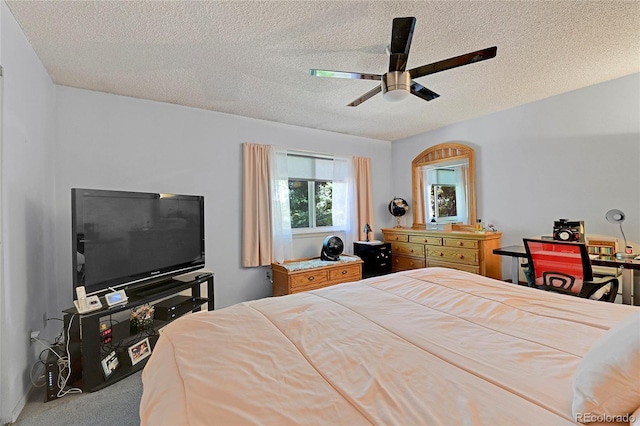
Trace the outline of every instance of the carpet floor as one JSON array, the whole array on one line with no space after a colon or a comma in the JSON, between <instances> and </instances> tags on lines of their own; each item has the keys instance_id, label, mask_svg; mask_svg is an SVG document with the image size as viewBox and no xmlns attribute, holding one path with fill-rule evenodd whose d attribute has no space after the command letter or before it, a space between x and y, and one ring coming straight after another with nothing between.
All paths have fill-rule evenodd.
<instances>
[{"instance_id":1,"label":"carpet floor","mask_svg":"<svg viewBox=\"0 0 640 426\"><path fill-rule=\"evenodd\" d=\"M107 426L116 425L120 426L139 425L140 421L138 412L142 393L141 371L140 371L101 390L93 393L70 394L58 399L45 403L45 387L39 388L31 394L27 403L14 424L21 426Z\"/></svg>"}]
</instances>

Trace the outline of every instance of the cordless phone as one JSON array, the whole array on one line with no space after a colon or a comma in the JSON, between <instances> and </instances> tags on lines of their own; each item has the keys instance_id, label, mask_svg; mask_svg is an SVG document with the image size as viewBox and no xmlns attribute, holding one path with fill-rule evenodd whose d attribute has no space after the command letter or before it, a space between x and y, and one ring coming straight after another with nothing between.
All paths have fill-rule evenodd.
<instances>
[{"instance_id":1,"label":"cordless phone","mask_svg":"<svg viewBox=\"0 0 640 426\"><path fill-rule=\"evenodd\" d=\"M79 312L86 311L87 309L87 304L85 287L84 286L80 286L76 288L77 303L77 307Z\"/></svg>"},{"instance_id":2,"label":"cordless phone","mask_svg":"<svg viewBox=\"0 0 640 426\"><path fill-rule=\"evenodd\" d=\"M84 286L80 286L76 288L76 292L77 300L74 301L77 311L81 314L93 311L102 308L102 305L97 295L86 297L86 291Z\"/></svg>"}]
</instances>

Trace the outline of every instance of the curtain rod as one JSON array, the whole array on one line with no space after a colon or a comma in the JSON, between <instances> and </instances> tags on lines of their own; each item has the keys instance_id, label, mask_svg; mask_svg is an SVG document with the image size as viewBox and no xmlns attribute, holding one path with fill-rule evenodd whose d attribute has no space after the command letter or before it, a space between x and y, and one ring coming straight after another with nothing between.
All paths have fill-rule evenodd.
<instances>
[{"instance_id":1,"label":"curtain rod","mask_svg":"<svg viewBox=\"0 0 640 426\"><path fill-rule=\"evenodd\" d=\"M307 157L318 158L331 159L333 160L336 156L331 154L321 153L313 151L305 150L291 149L293 150L287 149L287 155L297 156L302 157Z\"/></svg>"}]
</instances>

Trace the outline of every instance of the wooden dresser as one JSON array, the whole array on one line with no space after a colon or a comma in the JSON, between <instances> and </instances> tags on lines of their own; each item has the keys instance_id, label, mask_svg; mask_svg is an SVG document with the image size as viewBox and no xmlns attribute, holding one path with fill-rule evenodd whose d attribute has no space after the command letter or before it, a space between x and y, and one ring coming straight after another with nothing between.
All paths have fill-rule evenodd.
<instances>
[{"instance_id":1,"label":"wooden dresser","mask_svg":"<svg viewBox=\"0 0 640 426\"><path fill-rule=\"evenodd\" d=\"M501 232L445 231L436 231L407 228L390 228L382 230L385 242L391 243L392 272L397 271L436 266L447 267L474 273L501 280L501 257L493 254L493 250L500 247Z\"/></svg>"},{"instance_id":2,"label":"wooden dresser","mask_svg":"<svg viewBox=\"0 0 640 426\"><path fill-rule=\"evenodd\" d=\"M324 261L319 258L301 259L286 261L283 263L272 263L273 296L278 296L312 290L340 283L362 280L362 261L359 257L342 254L339 261Z\"/></svg>"}]
</instances>

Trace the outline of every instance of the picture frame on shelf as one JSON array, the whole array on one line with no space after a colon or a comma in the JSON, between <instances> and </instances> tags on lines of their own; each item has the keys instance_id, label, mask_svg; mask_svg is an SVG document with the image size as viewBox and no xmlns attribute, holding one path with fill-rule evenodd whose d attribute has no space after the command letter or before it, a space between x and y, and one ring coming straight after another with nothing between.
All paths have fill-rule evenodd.
<instances>
[{"instance_id":1,"label":"picture frame on shelf","mask_svg":"<svg viewBox=\"0 0 640 426\"><path fill-rule=\"evenodd\" d=\"M120 365L116 351L112 351L111 353L107 355L104 359L101 360L101 364L103 372L105 379L109 378L109 377Z\"/></svg>"},{"instance_id":2,"label":"picture frame on shelf","mask_svg":"<svg viewBox=\"0 0 640 426\"><path fill-rule=\"evenodd\" d=\"M146 338L129 347L128 350L129 356L131 360L132 365L135 365L151 355L151 347L148 338Z\"/></svg>"}]
</instances>

